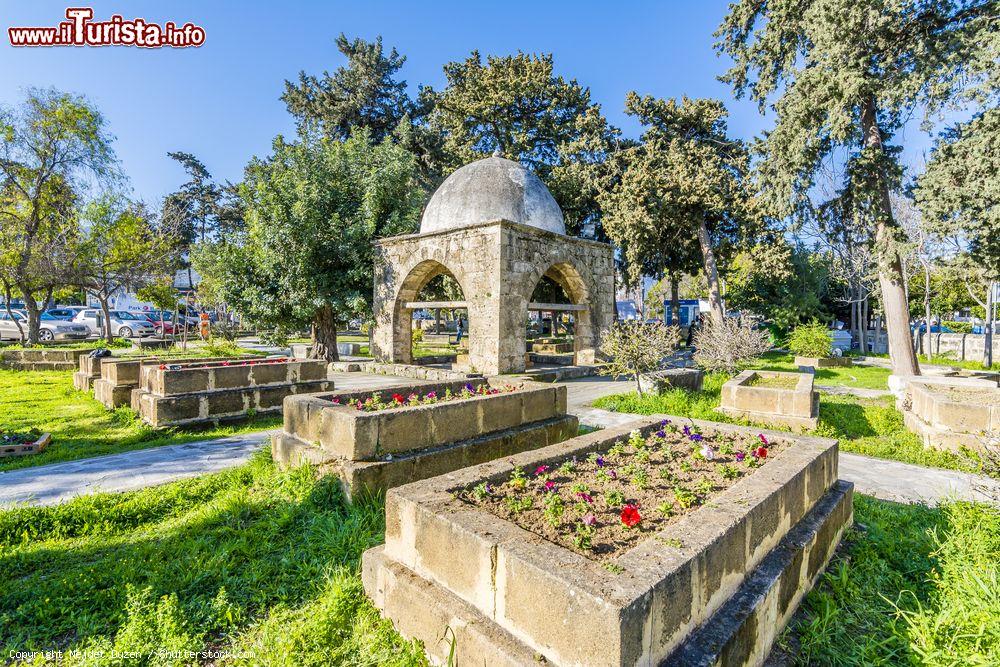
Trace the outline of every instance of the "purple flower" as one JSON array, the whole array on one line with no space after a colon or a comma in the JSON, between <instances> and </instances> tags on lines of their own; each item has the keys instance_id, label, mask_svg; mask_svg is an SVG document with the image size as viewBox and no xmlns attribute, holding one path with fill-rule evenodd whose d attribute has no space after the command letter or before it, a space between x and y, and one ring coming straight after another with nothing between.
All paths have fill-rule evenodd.
<instances>
[{"instance_id":1,"label":"purple flower","mask_svg":"<svg viewBox=\"0 0 1000 667\"><path fill-rule=\"evenodd\" d=\"M589 513L582 517L582 521L585 525L590 526L594 526L598 523L595 515L591 513Z\"/></svg>"},{"instance_id":2,"label":"purple flower","mask_svg":"<svg viewBox=\"0 0 1000 667\"><path fill-rule=\"evenodd\" d=\"M603 467L605 464L605 460L602 455L601 457L600 454L596 459L596 463L598 467Z\"/></svg>"},{"instance_id":3,"label":"purple flower","mask_svg":"<svg viewBox=\"0 0 1000 667\"><path fill-rule=\"evenodd\" d=\"M432 391L426 394L425 398L433 400L437 398L436 392Z\"/></svg>"},{"instance_id":4,"label":"purple flower","mask_svg":"<svg viewBox=\"0 0 1000 667\"><path fill-rule=\"evenodd\" d=\"M742 451L739 451L735 452L735 459L737 462L741 462L745 460L746 453Z\"/></svg>"},{"instance_id":5,"label":"purple flower","mask_svg":"<svg viewBox=\"0 0 1000 667\"><path fill-rule=\"evenodd\" d=\"M617 474L616 471L610 469L609 474L612 480L617 478Z\"/></svg>"},{"instance_id":6,"label":"purple flower","mask_svg":"<svg viewBox=\"0 0 1000 667\"><path fill-rule=\"evenodd\" d=\"M593 504L593 498L589 494L582 492L576 494L580 499L588 503Z\"/></svg>"},{"instance_id":7,"label":"purple flower","mask_svg":"<svg viewBox=\"0 0 1000 667\"><path fill-rule=\"evenodd\" d=\"M670 421L672 420L667 419L660 421L660 425L661 427L665 427L672 422Z\"/></svg>"},{"instance_id":8,"label":"purple flower","mask_svg":"<svg viewBox=\"0 0 1000 667\"><path fill-rule=\"evenodd\" d=\"M686 437L691 435L690 427L686 425L683 428L683 433Z\"/></svg>"},{"instance_id":9,"label":"purple flower","mask_svg":"<svg viewBox=\"0 0 1000 667\"><path fill-rule=\"evenodd\" d=\"M689 436L690 440L694 442L699 442L703 440L704 439L702 435L698 433L694 433Z\"/></svg>"},{"instance_id":10,"label":"purple flower","mask_svg":"<svg viewBox=\"0 0 1000 667\"><path fill-rule=\"evenodd\" d=\"M473 385L472 387L471 383L467 383L465 386L465 389L470 392L473 392L474 390Z\"/></svg>"},{"instance_id":11,"label":"purple flower","mask_svg":"<svg viewBox=\"0 0 1000 667\"><path fill-rule=\"evenodd\" d=\"M661 438L665 438L665 431L661 429L655 433L656 436Z\"/></svg>"}]
</instances>

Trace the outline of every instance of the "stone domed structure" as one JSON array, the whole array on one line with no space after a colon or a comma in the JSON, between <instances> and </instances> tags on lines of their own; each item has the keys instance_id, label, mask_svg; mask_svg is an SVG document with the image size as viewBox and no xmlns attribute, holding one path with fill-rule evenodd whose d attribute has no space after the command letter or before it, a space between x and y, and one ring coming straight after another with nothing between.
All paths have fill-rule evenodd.
<instances>
[{"instance_id":1,"label":"stone domed structure","mask_svg":"<svg viewBox=\"0 0 1000 667\"><path fill-rule=\"evenodd\" d=\"M559 234L566 234L564 221L561 209L541 179L519 163L495 155L463 166L450 175L435 192L427 204L421 221L420 234L472 226L481 223L505 220Z\"/></svg>"}]
</instances>

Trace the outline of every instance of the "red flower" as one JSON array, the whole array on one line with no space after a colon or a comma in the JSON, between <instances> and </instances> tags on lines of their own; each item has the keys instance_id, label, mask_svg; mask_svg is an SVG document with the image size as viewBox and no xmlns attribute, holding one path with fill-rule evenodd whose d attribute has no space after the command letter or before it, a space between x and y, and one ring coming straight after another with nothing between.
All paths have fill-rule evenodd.
<instances>
[{"instance_id":1,"label":"red flower","mask_svg":"<svg viewBox=\"0 0 1000 667\"><path fill-rule=\"evenodd\" d=\"M757 448L753 451L753 455L757 458L761 459L766 458L768 453L766 448L762 446Z\"/></svg>"},{"instance_id":2,"label":"red flower","mask_svg":"<svg viewBox=\"0 0 1000 667\"><path fill-rule=\"evenodd\" d=\"M620 519L625 526L631 528L639 524L642 518L636 506L629 504L624 506L621 512Z\"/></svg>"},{"instance_id":3,"label":"red flower","mask_svg":"<svg viewBox=\"0 0 1000 667\"><path fill-rule=\"evenodd\" d=\"M398 393L394 393L393 395L392 393L392 398L395 402L400 404L404 403L405 399L402 395Z\"/></svg>"}]
</instances>

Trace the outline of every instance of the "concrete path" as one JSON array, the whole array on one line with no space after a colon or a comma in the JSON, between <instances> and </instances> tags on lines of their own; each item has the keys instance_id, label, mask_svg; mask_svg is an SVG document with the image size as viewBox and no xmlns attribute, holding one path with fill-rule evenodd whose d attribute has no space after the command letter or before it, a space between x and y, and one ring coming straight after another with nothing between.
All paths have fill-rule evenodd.
<instances>
[{"instance_id":1,"label":"concrete path","mask_svg":"<svg viewBox=\"0 0 1000 667\"><path fill-rule=\"evenodd\" d=\"M273 431L262 431L238 436L149 449L0 473L0 507L16 504L50 505L66 501L78 495L103 491L127 491L209 473L240 465L265 444ZM857 492L899 502L934 504L945 498L988 500L982 488L1000 498L1000 482L967 474L842 453L840 457L840 476L855 483ZM589 377L567 381L569 412L578 416L582 424L594 427L605 427L624 424L641 416L625 413L615 413L591 407L592 402L602 396L632 390L632 383L601 377ZM352 388L386 386L406 379L357 373L343 373L334 378L337 388Z\"/></svg>"}]
</instances>

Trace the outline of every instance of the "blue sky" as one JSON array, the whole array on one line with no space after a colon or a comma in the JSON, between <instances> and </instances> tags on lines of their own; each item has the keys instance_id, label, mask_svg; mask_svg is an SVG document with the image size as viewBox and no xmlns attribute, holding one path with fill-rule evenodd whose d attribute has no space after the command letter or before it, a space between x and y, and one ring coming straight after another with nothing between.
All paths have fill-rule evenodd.
<instances>
[{"instance_id":1,"label":"blue sky","mask_svg":"<svg viewBox=\"0 0 1000 667\"><path fill-rule=\"evenodd\" d=\"M484 54L553 53L558 72L588 85L610 121L632 136L638 129L621 111L628 90L664 97L707 96L723 99L731 113L730 132L748 139L769 126L751 102L734 100L728 88L715 79L728 65L714 53L712 34L728 7L728 0L637 2L562 1L450 2L423 1L287 2L102 1L70 4L94 7L96 21L115 13L159 23L190 21L206 28L206 45L193 49L83 48L12 48L5 33L8 26L54 26L64 17L66 2L0 0L4 28L0 42L0 103L17 103L27 86L53 87L86 95L106 114L125 173L130 177L135 195L152 203L184 181L182 172L165 153L182 150L199 156L218 179L238 180L250 156L267 154L274 135L293 132L293 124L279 98L285 79L295 79L301 69L313 74L333 69L344 62L332 41L339 32L370 39L382 34L385 44L397 47L408 59L402 74L415 93L418 82L441 88L443 63L464 59L475 48ZM908 162L919 163L931 141L911 124L902 138Z\"/></svg>"}]
</instances>

